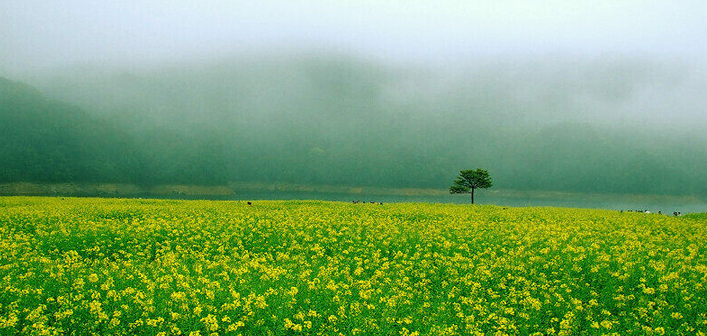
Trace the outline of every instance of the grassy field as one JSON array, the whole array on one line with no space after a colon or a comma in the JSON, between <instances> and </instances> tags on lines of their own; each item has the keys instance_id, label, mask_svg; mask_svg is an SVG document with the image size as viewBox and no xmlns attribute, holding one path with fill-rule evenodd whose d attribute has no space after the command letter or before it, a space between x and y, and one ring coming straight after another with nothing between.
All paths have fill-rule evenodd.
<instances>
[{"instance_id":1,"label":"grassy field","mask_svg":"<svg viewBox=\"0 0 707 336\"><path fill-rule=\"evenodd\" d=\"M699 214L680 217L611 211L550 208L514 208L445 204L359 204L305 201L204 201L0 197L0 334L5 335L135 335L404 335L605 335L700 335L707 331L707 217Z\"/></svg>"}]
</instances>

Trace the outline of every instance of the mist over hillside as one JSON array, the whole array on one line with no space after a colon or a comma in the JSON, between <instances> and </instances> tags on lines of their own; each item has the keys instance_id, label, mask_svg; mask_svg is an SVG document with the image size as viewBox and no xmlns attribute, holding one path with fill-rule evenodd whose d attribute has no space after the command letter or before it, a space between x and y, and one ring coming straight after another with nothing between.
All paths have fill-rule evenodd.
<instances>
[{"instance_id":1,"label":"mist over hillside","mask_svg":"<svg viewBox=\"0 0 707 336\"><path fill-rule=\"evenodd\" d=\"M707 112L694 91L707 86L703 68L689 63L671 63L625 58L595 59L502 60L484 59L457 64L409 66L332 53L292 53L288 54L231 57L209 61L150 67L80 67L26 77L46 96L80 106L86 114L118 129L143 163L138 179L142 183L227 183L231 181L253 181L360 186L447 188L460 169L482 167L490 170L497 188L617 193L688 194L707 195L707 174L700 167L707 165L707 138L701 132Z\"/></svg>"},{"instance_id":2,"label":"mist over hillside","mask_svg":"<svg viewBox=\"0 0 707 336\"><path fill-rule=\"evenodd\" d=\"M225 165L211 154L217 143L206 136L186 139L154 127L147 131L140 131L123 127L100 116L93 115L74 105L45 97L35 89L25 84L8 80L0 77L0 182L63 183L67 182L90 183L112 183L117 182L147 185L170 183L186 183L203 185L226 184L225 175L220 173Z\"/></svg>"}]
</instances>

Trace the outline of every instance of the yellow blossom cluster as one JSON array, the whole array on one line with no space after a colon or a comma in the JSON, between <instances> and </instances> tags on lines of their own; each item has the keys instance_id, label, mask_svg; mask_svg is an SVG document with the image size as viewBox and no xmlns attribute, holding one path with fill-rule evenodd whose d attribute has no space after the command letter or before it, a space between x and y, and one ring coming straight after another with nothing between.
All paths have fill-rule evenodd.
<instances>
[{"instance_id":1,"label":"yellow blossom cluster","mask_svg":"<svg viewBox=\"0 0 707 336\"><path fill-rule=\"evenodd\" d=\"M678 217L600 210L545 208L521 208L444 204L358 204L312 201L195 201L65 198L0 197L0 335L17 335L475 335L704 335L707 330L707 219L703 214Z\"/></svg>"}]
</instances>

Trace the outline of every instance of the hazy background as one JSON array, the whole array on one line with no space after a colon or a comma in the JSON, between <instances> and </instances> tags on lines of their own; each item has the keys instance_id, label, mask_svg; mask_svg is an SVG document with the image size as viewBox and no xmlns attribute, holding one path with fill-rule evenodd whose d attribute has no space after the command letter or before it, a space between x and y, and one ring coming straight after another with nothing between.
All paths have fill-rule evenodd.
<instances>
[{"instance_id":1,"label":"hazy background","mask_svg":"<svg viewBox=\"0 0 707 336\"><path fill-rule=\"evenodd\" d=\"M188 183L221 185L233 182L279 182L355 186L447 188L460 169L481 167L489 169L499 189L694 195L707 196L707 135L707 91L706 2L696 1L331 1L25 1L5 0L0 5L0 76L5 78L3 165L0 180L126 182L144 184Z\"/></svg>"},{"instance_id":2,"label":"hazy background","mask_svg":"<svg viewBox=\"0 0 707 336\"><path fill-rule=\"evenodd\" d=\"M629 55L643 58L664 57L676 62L695 59L703 61L706 49L702 34L707 27L703 15L707 10L707 4L697 0L669 1L548 1L408 1L398 0L380 1L288 0L241 1L207 0L203 1L139 0L78 1L6 0L0 6L1 51L4 67L12 70L72 64L162 64L166 61L201 60L234 53L291 48L320 50L329 49L394 61L417 61L427 64L480 57L502 58L555 57Z\"/></svg>"}]
</instances>

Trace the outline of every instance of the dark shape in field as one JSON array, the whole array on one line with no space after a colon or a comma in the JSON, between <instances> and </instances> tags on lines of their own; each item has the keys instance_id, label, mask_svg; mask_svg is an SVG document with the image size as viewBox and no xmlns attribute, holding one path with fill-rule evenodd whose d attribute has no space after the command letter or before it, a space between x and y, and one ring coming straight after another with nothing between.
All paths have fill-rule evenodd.
<instances>
[{"instance_id":1,"label":"dark shape in field","mask_svg":"<svg viewBox=\"0 0 707 336\"><path fill-rule=\"evenodd\" d=\"M362 203L364 204L368 202L366 202L367 201L354 200L351 202L354 204L358 204ZM383 202L371 201L369 202L368 203L372 204L384 205L383 204Z\"/></svg>"}]
</instances>

